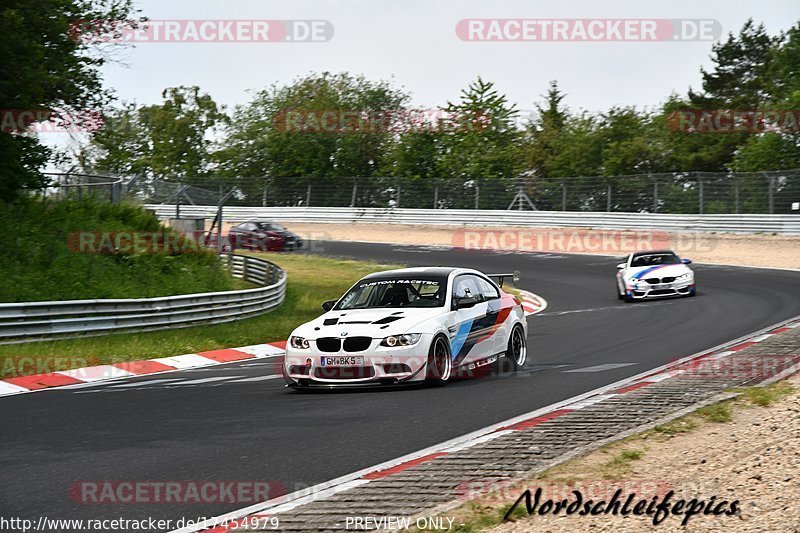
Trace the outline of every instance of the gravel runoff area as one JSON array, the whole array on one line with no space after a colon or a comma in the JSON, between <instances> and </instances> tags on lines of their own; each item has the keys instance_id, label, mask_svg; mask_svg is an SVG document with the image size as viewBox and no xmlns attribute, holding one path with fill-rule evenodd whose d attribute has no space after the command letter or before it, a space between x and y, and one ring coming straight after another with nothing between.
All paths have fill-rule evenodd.
<instances>
[{"instance_id":1,"label":"gravel runoff area","mask_svg":"<svg viewBox=\"0 0 800 533\"><path fill-rule=\"evenodd\" d=\"M800 377L789 379L794 391L766 408L738 401L733 405L731 422L699 422L699 426L674 435L650 432L636 439L627 440L556 467L548 476L558 479L569 478L576 488L586 488L585 494L599 491L607 500L617 486L642 493L665 492L659 485L668 485L676 493L675 498L706 499L715 494L719 500L740 500L740 513L735 516L694 516L684 528L677 517L670 517L654 528L651 517L591 516L533 516L496 527L491 531L506 533L534 531L571 533L577 531L615 532L660 531L800 532L800 398ZM626 452L641 452L641 458L631 461L623 470L625 481L595 481L608 464ZM553 480L539 480L527 486L555 486L550 492L570 493L567 485Z\"/></svg>"},{"instance_id":2,"label":"gravel runoff area","mask_svg":"<svg viewBox=\"0 0 800 533\"><path fill-rule=\"evenodd\" d=\"M374 242L398 244L475 247L491 249L562 253L569 252L623 255L633 250L668 248L673 249L680 255L698 262L760 267L800 269L800 236L786 236L759 234L726 234L695 232L671 233L655 230L620 231L614 230L594 230L586 228L463 227L366 223L345 224L323 223L283 222L286 227L308 239Z\"/></svg>"}]
</instances>

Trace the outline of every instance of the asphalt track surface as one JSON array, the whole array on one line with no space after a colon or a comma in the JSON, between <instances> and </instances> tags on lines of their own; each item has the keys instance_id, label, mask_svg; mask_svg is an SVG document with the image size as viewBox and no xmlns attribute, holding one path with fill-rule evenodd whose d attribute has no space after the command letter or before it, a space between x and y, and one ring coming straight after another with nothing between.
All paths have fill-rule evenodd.
<instances>
[{"instance_id":1,"label":"asphalt track surface","mask_svg":"<svg viewBox=\"0 0 800 533\"><path fill-rule=\"evenodd\" d=\"M542 315L529 318L529 356L526 369L520 373L459 381L445 387L365 392L298 394L285 389L273 358L0 398L0 425L3 434L0 458L0 516L30 518L190 518L218 515L250 504L81 504L69 498L69 486L80 480L153 481L191 480L272 481L290 492L372 466L602 386L733 339L800 314L800 272L694 264L698 282L698 297L629 304L618 301L614 292L615 258L597 256L474 252L442 248L326 242L316 246L327 254L418 266L467 266L491 273L521 270L521 287L543 296L550 305Z\"/></svg>"}]
</instances>

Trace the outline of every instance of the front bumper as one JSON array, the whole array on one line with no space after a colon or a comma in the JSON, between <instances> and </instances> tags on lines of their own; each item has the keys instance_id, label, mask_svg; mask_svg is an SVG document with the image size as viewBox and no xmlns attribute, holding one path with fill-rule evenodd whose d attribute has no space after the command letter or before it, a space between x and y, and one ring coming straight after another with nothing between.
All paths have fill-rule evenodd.
<instances>
[{"instance_id":1,"label":"front bumper","mask_svg":"<svg viewBox=\"0 0 800 533\"><path fill-rule=\"evenodd\" d=\"M380 339L374 339L367 350L355 352L322 352L316 348L315 341L311 341L312 347L304 350L287 347L283 368L283 376L288 386L297 388L370 386L398 384L424 381L428 350L431 336L424 335L414 346L398 348L379 347ZM325 364L330 358L363 358L349 364Z\"/></svg>"},{"instance_id":2,"label":"front bumper","mask_svg":"<svg viewBox=\"0 0 800 533\"><path fill-rule=\"evenodd\" d=\"M693 279L681 282L675 282L652 285L645 283L641 283L633 285L628 284L626 287L626 292L629 297L633 299L646 299L663 298L692 295L695 291L695 281Z\"/></svg>"}]
</instances>

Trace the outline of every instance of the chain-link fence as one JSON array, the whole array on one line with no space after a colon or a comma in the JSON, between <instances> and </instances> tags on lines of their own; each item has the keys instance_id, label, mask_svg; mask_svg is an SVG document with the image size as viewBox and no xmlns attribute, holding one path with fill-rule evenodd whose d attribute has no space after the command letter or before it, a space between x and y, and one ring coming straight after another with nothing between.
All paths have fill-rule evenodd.
<instances>
[{"instance_id":1,"label":"chain-link fence","mask_svg":"<svg viewBox=\"0 0 800 533\"><path fill-rule=\"evenodd\" d=\"M122 178L117 176L67 173L50 175L52 184L45 190L50 196L98 197L115 202L127 198L151 204L217 205L223 197L232 192L225 205L281 207L286 206L472 209L535 209L549 211L628 212L691 214L784 214L793 212L793 205L800 201L800 169L751 173L697 173L641 174L628 176L549 178L526 176L512 179L357 177L240 177L164 178L144 177Z\"/></svg>"},{"instance_id":2,"label":"chain-link fence","mask_svg":"<svg viewBox=\"0 0 800 533\"><path fill-rule=\"evenodd\" d=\"M316 178L307 177L199 178L177 180L140 178L128 185L128 193L145 203L175 203L177 193L182 192L182 203L201 205L216 205L221 197L229 191L235 191L227 205L279 207L283 206L476 209L531 209L561 211L631 212L709 214L736 213L791 213L793 203L800 202L800 170L750 173L692 173L646 174L610 177L586 177L552 178L522 177L515 179L416 179L389 177L338 177Z\"/></svg>"}]
</instances>

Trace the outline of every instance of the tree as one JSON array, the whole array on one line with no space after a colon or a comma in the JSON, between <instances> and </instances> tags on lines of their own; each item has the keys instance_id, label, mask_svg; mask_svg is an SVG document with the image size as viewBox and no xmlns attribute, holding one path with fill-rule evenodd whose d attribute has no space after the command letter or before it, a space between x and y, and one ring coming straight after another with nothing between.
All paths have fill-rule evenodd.
<instances>
[{"instance_id":1,"label":"tree","mask_svg":"<svg viewBox=\"0 0 800 533\"><path fill-rule=\"evenodd\" d=\"M229 121L224 111L208 94L201 93L198 86L166 88L162 93L163 103L138 107L131 103L108 113L106 125L93 135L85 164L94 170L147 175L182 180L207 176L212 168L212 148L216 129Z\"/></svg>"},{"instance_id":2,"label":"tree","mask_svg":"<svg viewBox=\"0 0 800 533\"><path fill-rule=\"evenodd\" d=\"M400 117L409 95L385 82L374 82L345 73L335 74L325 73L306 76L284 86L273 86L257 93L252 102L237 108L224 147L217 154L222 172L230 176L269 176L269 190L289 203L303 203L306 193L305 185L295 180L284 180L290 177L331 178L363 176L372 177L384 164L383 158L396 135L393 129L395 120ZM315 197L315 204L349 200L350 187L337 187L331 183L325 197ZM244 181L241 187L252 195L261 193L252 187L262 185ZM376 188L365 184L360 193L367 196L379 193ZM364 197L364 206L371 201Z\"/></svg>"},{"instance_id":3,"label":"tree","mask_svg":"<svg viewBox=\"0 0 800 533\"><path fill-rule=\"evenodd\" d=\"M0 100L5 110L59 111L63 113L82 113L88 110L97 110L109 100L109 93L103 90L99 69L111 56L97 53L97 47L90 42L75 38L74 25L77 21L129 20L134 14L131 0L40 0L33 2L26 0L5 0L0 9L0 64L5 66L6 72L0 79ZM1 131L0 136L0 159L3 163L0 173L0 200L8 201L16 197L23 187L42 185L44 179L39 170L54 153L41 144L36 137L28 133ZM112 33L116 30L99 27L97 33Z\"/></svg>"},{"instance_id":4,"label":"tree","mask_svg":"<svg viewBox=\"0 0 800 533\"><path fill-rule=\"evenodd\" d=\"M442 150L440 169L444 177L453 178L456 187L466 189L458 207L471 207L475 204L471 194L478 186L484 192L483 196L491 199L493 207L506 207L514 194L514 181L522 170L522 154L520 149L521 133L516 124L518 111L514 105L509 104L507 97L496 90L493 83L484 81L480 77L461 92L460 100L455 103L449 101L445 108L446 118L442 125L444 130L441 136Z\"/></svg>"}]
</instances>

